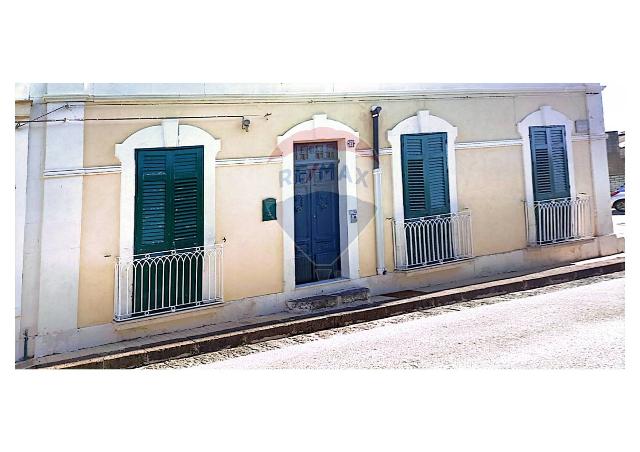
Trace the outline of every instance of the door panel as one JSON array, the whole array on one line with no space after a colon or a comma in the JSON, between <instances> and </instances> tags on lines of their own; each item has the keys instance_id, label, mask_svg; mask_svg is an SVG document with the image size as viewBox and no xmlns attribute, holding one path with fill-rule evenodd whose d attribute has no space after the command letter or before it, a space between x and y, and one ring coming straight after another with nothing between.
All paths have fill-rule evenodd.
<instances>
[{"instance_id":1,"label":"door panel","mask_svg":"<svg viewBox=\"0 0 640 452\"><path fill-rule=\"evenodd\" d=\"M313 211L312 231L313 239L313 253L316 271L318 280L334 278L339 276L339 230L338 205L338 196L331 185L326 183L321 183L314 186L312 195ZM332 164L322 168L326 180L330 177L335 177L336 164Z\"/></svg>"},{"instance_id":2,"label":"door panel","mask_svg":"<svg viewBox=\"0 0 640 452\"><path fill-rule=\"evenodd\" d=\"M294 203L295 215L296 273L296 283L298 284L340 277L340 251L338 182L337 143L309 143L295 146L296 163L295 168L295 199Z\"/></svg>"},{"instance_id":3,"label":"door panel","mask_svg":"<svg viewBox=\"0 0 640 452\"><path fill-rule=\"evenodd\" d=\"M295 237L295 250L296 281L300 283L313 281L314 267L313 269L311 225L312 224L311 195L311 186L306 168L296 168L295 173L294 223Z\"/></svg>"}]
</instances>

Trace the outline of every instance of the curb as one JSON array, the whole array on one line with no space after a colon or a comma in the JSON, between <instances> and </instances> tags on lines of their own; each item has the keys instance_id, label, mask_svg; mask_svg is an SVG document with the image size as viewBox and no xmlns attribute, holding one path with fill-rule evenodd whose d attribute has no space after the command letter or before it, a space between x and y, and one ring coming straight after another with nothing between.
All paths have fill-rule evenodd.
<instances>
[{"instance_id":1,"label":"curb","mask_svg":"<svg viewBox=\"0 0 640 452\"><path fill-rule=\"evenodd\" d=\"M213 335L187 337L182 340L165 341L143 348L132 346L117 353L92 355L79 358L62 358L56 362L36 363L25 368L71 368L100 369L133 368L177 358L182 358L263 341L301 334L306 334L347 325L371 321L415 311L514 292L527 290L625 270L625 257L619 257L609 261L561 267L522 276L454 288L398 300L380 302L363 306L345 308L327 314L302 316L289 321L259 325L240 330L217 333Z\"/></svg>"}]
</instances>

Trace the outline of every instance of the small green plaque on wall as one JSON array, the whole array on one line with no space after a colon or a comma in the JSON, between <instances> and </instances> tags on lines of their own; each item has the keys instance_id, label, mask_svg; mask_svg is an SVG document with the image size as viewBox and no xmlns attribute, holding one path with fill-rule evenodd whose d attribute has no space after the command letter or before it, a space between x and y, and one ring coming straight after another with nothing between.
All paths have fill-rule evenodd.
<instances>
[{"instance_id":1,"label":"small green plaque on wall","mask_svg":"<svg viewBox=\"0 0 640 452\"><path fill-rule=\"evenodd\" d=\"M269 221L277 219L276 214L276 202L275 198L267 198L262 200L262 221Z\"/></svg>"}]
</instances>

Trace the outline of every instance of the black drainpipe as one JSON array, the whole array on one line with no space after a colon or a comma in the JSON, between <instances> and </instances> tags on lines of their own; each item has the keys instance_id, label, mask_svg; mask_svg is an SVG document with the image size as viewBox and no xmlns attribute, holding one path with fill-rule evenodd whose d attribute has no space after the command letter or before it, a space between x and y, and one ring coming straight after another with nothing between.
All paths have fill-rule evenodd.
<instances>
[{"instance_id":1,"label":"black drainpipe","mask_svg":"<svg viewBox=\"0 0 640 452\"><path fill-rule=\"evenodd\" d=\"M373 169L379 169L379 114L382 109L380 106L375 106L371 108L371 112L373 124Z\"/></svg>"}]
</instances>

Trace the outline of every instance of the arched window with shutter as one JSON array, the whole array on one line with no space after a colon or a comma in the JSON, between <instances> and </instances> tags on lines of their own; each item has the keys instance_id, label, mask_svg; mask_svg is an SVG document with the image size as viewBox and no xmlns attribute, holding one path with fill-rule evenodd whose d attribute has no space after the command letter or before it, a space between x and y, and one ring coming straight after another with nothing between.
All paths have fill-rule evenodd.
<instances>
[{"instance_id":1,"label":"arched window with shutter","mask_svg":"<svg viewBox=\"0 0 640 452\"><path fill-rule=\"evenodd\" d=\"M565 126L560 125L530 127L530 138L533 178L534 200L539 201L561 198L567 198L571 197L568 169Z\"/></svg>"},{"instance_id":2,"label":"arched window with shutter","mask_svg":"<svg viewBox=\"0 0 640 452\"><path fill-rule=\"evenodd\" d=\"M447 133L441 133L411 134L405 134L401 137L404 201L404 210L406 219L450 213L448 164L447 159Z\"/></svg>"}]
</instances>

